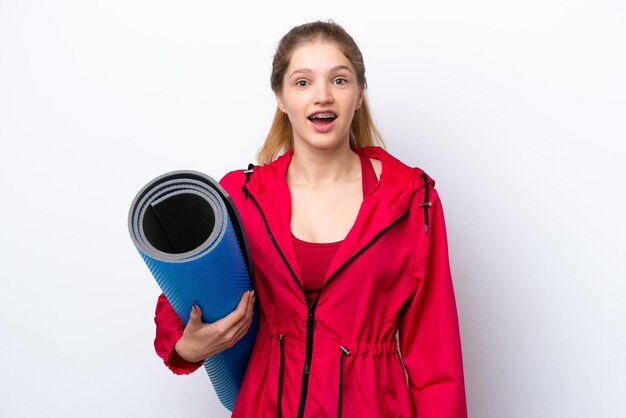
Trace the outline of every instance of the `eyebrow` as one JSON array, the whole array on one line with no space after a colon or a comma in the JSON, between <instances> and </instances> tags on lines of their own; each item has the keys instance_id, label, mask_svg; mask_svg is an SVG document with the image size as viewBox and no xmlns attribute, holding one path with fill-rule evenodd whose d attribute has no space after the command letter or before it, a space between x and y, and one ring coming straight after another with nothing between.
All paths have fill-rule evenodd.
<instances>
[{"instance_id":1,"label":"eyebrow","mask_svg":"<svg viewBox=\"0 0 626 418\"><path fill-rule=\"evenodd\" d=\"M353 72L351 68L347 66L343 65L338 65L336 66L331 68L329 72L336 72L342 70L346 70L351 73L353 74ZM307 68L303 68L301 69L297 69L292 72L289 76L291 79L294 75L302 73L311 73L312 71L313 70Z\"/></svg>"}]
</instances>

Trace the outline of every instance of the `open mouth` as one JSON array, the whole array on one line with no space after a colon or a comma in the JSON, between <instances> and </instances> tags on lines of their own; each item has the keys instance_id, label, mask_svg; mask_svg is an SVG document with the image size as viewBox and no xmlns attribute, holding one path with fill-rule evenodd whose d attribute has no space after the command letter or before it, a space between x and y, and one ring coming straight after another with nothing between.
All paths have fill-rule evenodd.
<instances>
[{"instance_id":1,"label":"open mouth","mask_svg":"<svg viewBox=\"0 0 626 418\"><path fill-rule=\"evenodd\" d=\"M308 117L309 120L313 123L320 126L325 126L333 122L337 117L337 115L331 112L319 112L321 113L316 113Z\"/></svg>"}]
</instances>

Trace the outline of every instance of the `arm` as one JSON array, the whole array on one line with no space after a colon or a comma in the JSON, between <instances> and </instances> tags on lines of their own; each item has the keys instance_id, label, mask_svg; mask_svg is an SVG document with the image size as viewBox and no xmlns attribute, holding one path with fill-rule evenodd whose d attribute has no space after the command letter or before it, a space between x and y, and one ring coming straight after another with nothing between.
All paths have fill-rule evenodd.
<instances>
[{"instance_id":1,"label":"arm","mask_svg":"<svg viewBox=\"0 0 626 418\"><path fill-rule=\"evenodd\" d=\"M176 374L188 374L196 370L202 365L203 361L191 362L184 359L174 349L176 344L182 336L185 328L184 324L179 318L162 292L158 299L155 312L156 336L154 342L155 349L157 353L163 360L165 364L170 370Z\"/></svg>"},{"instance_id":2,"label":"arm","mask_svg":"<svg viewBox=\"0 0 626 418\"><path fill-rule=\"evenodd\" d=\"M251 324L255 299L253 291L246 291L242 296L236 309L225 317L212 323L202 323L201 318L202 311L196 305L192 309L188 323L185 327L163 294L159 297L155 315L156 330L155 349L166 365L176 374L189 374L201 366L206 358L232 347L236 343L247 333Z\"/></svg>"},{"instance_id":3,"label":"arm","mask_svg":"<svg viewBox=\"0 0 626 418\"><path fill-rule=\"evenodd\" d=\"M411 393L416 416L420 418L466 418L467 416L460 337L454 293L450 270L445 225L441 203L436 192L432 196L433 206L430 214L432 218L428 233L420 241L420 251L425 251L418 259L415 273L418 284L414 293L405 305L400 322L400 346L402 357L408 376L408 382Z\"/></svg>"}]
</instances>

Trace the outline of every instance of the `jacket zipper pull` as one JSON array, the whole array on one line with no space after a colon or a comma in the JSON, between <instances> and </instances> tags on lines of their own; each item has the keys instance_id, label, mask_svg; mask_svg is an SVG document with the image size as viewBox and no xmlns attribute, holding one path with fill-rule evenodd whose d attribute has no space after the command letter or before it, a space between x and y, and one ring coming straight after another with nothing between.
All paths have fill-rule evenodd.
<instances>
[{"instance_id":1,"label":"jacket zipper pull","mask_svg":"<svg viewBox=\"0 0 626 418\"><path fill-rule=\"evenodd\" d=\"M340 348L342 352L340 359L339 379L338 398L339 399L338 404L338 418L342 418L343 400L343 369L344 357L350 355L350 350L340 344Z\"/></svg>"}]
</instances>

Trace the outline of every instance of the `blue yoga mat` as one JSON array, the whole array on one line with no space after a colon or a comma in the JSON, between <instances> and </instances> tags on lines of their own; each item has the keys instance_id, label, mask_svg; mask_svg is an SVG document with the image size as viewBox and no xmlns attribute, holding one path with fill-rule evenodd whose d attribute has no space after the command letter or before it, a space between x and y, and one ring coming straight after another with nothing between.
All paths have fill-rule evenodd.
<instances>
[{"instance_id":1,"label":"blue yoga mat","mask_svg":"<svg viewBox=\"0 0 626 418\"><path fill-rule=\"evenodd\" d=\"M227 315L236 308L244 291L251 289L252 266L243 225L235 206L227 192L213 179L205 174L193 171L175 171L160 176L151 181L140 190L131 205L128 220L129 232L134 243L159 286L182 321L187 324L193 303L201 306L203 322L213 322ZM207 359L204 366L222 404L232 412L258 330L258 313L255 305L253 322L248 333L234 346Z\"/></svg>"}]
</instances>

